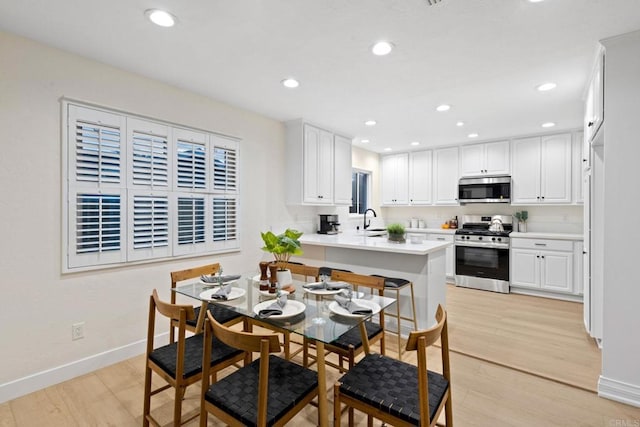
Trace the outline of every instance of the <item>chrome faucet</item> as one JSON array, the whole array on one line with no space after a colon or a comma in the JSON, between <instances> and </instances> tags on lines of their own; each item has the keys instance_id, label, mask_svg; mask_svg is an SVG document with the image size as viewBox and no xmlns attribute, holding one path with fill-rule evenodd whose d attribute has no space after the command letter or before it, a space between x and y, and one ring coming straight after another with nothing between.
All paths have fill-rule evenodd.
<instances>
[{"instance_id":1,"label":"chrome faucet","mask_svg":"<svg viewBox=\"0 0 640 427\"><path fill-rule=\"evenodd\" d=\"M377 215L374 209L370 208L369 208L364 212L363 221L363 230L366 230L370 225L370 220L367 224L367 212L371 211L372 212L374 217L377 217Z\"/></svg>"}]
</instances>

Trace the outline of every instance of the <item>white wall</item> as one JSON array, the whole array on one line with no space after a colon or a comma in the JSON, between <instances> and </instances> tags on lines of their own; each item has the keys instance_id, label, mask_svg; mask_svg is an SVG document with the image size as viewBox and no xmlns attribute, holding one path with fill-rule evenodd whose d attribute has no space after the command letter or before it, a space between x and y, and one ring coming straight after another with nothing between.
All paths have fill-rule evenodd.
<instances>
[{"instance_id":1,"label":"white wall","mask_svg":"<svg viewBox=\"0 0 640 427\"><path fill-rule=\"evenodd\" d=\"M637 170L640 157L640 137L637 130L640 111L640 30L632 33L603 41L606 51L604 145L606 166L604 173L604 280L603 368L599 386L599 394L640 406L640 302L640 286L637 266L639 251L636 243L640 240L640 229L633 222L640 211Z\"/></svg>"},{"instance_id":2,"label":"white wall","mask_svg":"<svg viewBox=\"0 0 640 427\"><path fill-rule=\"evenodd\" d=\"M284 156L284 126L279 122L194 94L12 35L0 32L0 126L1 130L0 181L3 185L0 200L0 273L0 334L2 341L0 372L0 402L14 396L17 391L45 385L47 379L37 373L135 343L145 339L149 294L157 287L164 298L169 298L169 271L216 261L220 261L228 272L252 270L263 256L259 231L271 227L288 226L300 212L284 206L283 162ZM242 249L240 253L65 275L61 275L61 113L60 100L62 96L69 97L177 123L241 137L241 229ZM85 321L85 339L71 342L71 324ZM71 365L59 379L77 372ZM34 374L36 379L20 380ZM91 363L83 363L89 371ZM139 352L140 346L129 349Z\"/></svg>"}]
</instances>

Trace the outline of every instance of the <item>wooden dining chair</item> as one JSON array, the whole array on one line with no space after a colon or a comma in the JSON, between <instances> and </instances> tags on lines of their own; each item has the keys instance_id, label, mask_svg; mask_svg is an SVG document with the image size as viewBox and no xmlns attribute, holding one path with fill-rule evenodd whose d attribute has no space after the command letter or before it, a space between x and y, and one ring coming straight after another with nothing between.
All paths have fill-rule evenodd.
<instances>
[{"instance_id":1,"label":"wooden dining chair","mask_svg":"<svg viewBox=\"0 0 640 427\"><path fill-rule=\"evenodd\" d=\"M316 372L271 354L280 352L280 343L276 334L256 334L232 329L217 322L209 312L205 323L205 341L213 336L226 345L240 349L248 353L259 352L260 358L211 385L209 381L208 368L203 369L202 383L200 426L206 427L209 413L230 426L281 426L290 420L318 395L318 377ZM215 344L213 348L205 347L203 358L207 360L209 351L215 351ZM328 416L318 413L318 424L321 416Z\"/></svg>"},{"instance_id":2,"label":"wooden dining chair","mask_svg":"<svg viewBox=\"0 0 640 427\"><path fill-rule=\"evenodd\" d=\"M170 272L171 280L171 289L177 287L179 282L198 278L203 275L213 275L219 272L220 267L220 263L215 263L182 270L174 271ZM208 304L208 311L212 312L215 318L222 323L231 325L243 321L242 315L232 310L213 304ZM200 313L201 307L194 307L195 319L187 321L186 329L191 332L196 332L197 322ZM178 323L172 320L170 332L170 342L174 342L175 338L175 329ZM176 293L171 291L171 303L176 304Z\"/></svg>"},{"instance_id":3,"label":"wooden dining chair","mask_svg":"<svg viewBox=\"0 0 640 427\"><path fill-rule=\"evenodd\" d=\"M187 387L201 380L203 369L203 362L206 368L207 376L212 375L214 379L217 372L244 359L245 355L242 351L225 345L216 339L207 338L201 333L186 338L186 321L195 319L193 306L172 304L160 300L155 288L150 298L145 366L145 376L143 426L147 427L151 423L156 426L161 425L151 414L151 396L172 387L174 388L174 406L173 425L178 426L185 422L198 416L197 412L193 417L182 420L182 400ZM156 312L172 320L177 322L177 341L154 349ZM152 373L158 374L167 384L152 390ZM203 359L203 347L208 350L207 356Z\"/></svg>"},{"instance_id":4,"label":"wooden dining chair","mask_svg":"<svg viewBox=\"0 0 640 427\"><path fill-rule=\"evenodd\" d=\"M342 372L352 368L355 363L355 358L364 352L364 348L362 339L362 335L359 328L353 328L330 343L325 343L325 351L338 354L338 365L325 360L325 364L333 367ZM371 289L375 293L383 297L385 287L384 278L358 274L334 269L332 273L331 280L336 281L342 281L353 285L355 290L362 287ZM379 323L369 320L364 322L365 327L369 343L372 344L379 342L381 354L385 354L385 348L384 311L379 312ZM314 359L309 352L309 346L315 344L313 340L305 338L303 348L303 366L309 366L309 359ZM349 368L345 368L344 363L346 359Z\"/></svg>"},{"instance_id":5,"label":"wooden dining chair","mask_svg":"<svg viewBox=\"0 0 640 427\"><path fill-rule=\"evenodd\" d=\"M446 427L453 427L453 420L451 394L451 379L446 311L439 305L436 314L437 324L430 329L411 332L407 341L406 351L417 351L417 366L382 355L372 354L366 356L334 385L334 426L339 427L341 423L341 404L368 414L368 425L372 425L372 418L376 418L390 425L399 426L434 426L444 407ZM440 338L442 361L442 375L427 369L427 347L435 343ZM351 417L348 424L352 425Z\"/></svg>"}]
</instances>

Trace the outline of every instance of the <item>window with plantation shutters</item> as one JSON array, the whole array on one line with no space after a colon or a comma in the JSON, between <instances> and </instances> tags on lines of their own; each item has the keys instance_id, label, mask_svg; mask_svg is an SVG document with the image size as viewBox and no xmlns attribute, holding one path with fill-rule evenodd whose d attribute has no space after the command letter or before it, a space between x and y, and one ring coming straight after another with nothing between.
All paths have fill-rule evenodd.
<instances>
[{"instance_id":1,"label":"window with plantation shutters","mask_svg":"<svg viewBox=\"0 0 640 427\"><path fill-rule=\"evenodd\" d=\"M180 257L194 256L239 250L239 142L232 138L174 125L164 122L65 100L63 106L64 136L63 140L64 214L63 227L66 250L63 265L63 272L77 271Z\"/></svg>"}]
</instances>

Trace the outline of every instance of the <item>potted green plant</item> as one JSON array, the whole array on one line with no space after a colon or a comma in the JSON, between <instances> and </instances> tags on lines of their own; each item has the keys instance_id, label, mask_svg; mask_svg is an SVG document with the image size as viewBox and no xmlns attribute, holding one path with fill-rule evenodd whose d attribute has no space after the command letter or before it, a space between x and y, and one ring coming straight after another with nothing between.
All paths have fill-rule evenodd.
<instances>
[{"instance_id":1,"label":"potted green plant","mask_svg":"<svg viewBox=\"0 0 640 427\"><path fill-rule=\"evenodd\" d=\"M278 281L282 286L292 282L291 273L286 267L292 255L302 255L303 253L299 239L303 233L293 229L287 229L282 233L277 235L270 231L260 233L265 245L261 249L266 252L270 252L274 255L275 261L278 267Z\"/></svg>"},{"instance_id":2,"label":"potted green plant","mask_svg":"<svg viewBox=\"0 0 640 427\"><path fill-rule=\"evenodd\" d=\"M388 241L393 242L402 243L406 242L405 235L405 228L403 224L397 223L394 223L387 225Z\"/></svg>"}]
</instances>

